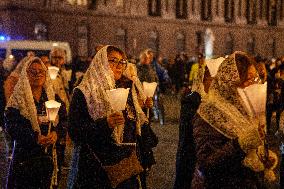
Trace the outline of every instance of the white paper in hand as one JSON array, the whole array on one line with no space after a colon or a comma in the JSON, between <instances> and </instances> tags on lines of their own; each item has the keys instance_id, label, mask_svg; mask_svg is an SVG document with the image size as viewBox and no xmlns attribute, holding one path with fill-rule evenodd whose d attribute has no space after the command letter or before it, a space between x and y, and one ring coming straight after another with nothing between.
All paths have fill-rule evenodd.
<instances>
[{"instance_id":1,"label":"white paper in hand","mask_svg":"<svg viewBox=\"0 0 284 189\"><path fill-rule=\"evenodd\" d=\"M147 83L149 82L143 82L143 88L146 96L149 97L153 97L156 90L157 84L157 82Z\"/></svg>"},{"instance_id":2,"label":"white paper in hand","mask_svg":"<svg viewBox=\"0 0 284 189\"><path fill-rule=\"evenodd\" d=\"M49 67L48 68L48 72L50 76L51 79L54 80L55 80L58 74L59 70L59 68L55 66L51 66Z\"/></svg>"},{"instance_id":3,"label":"white paper in hand","mask_svg":"<svg viewBox=\"0 0 284 189\"><path fill-rule=\"evenodd\" d=\"M48 100L50 101L46 101L45 103L48 119L51 121L55 121L60 107L61 105L62 104L54 100Z\"/></svg>"},{"instance_id":4,"label":"white paper in hand","mask_svg":"<svg viewBox=\"0 0 284 189\"><path fill-rule=\"evenodd\" d=\"M225 59L226 58L220 57L216 59L207 59L205 60L206 64L207 68L208 67L211 77L215 77L217 73L218 69L221 64Z\"/></svg>"},{"instance_id":5,"label":"white paper in hand","mask_svg":"<svg viewBox=\"0 0 284 189\"><path fill-rule=\"evenodd\" d=\"M111 106L114 111L120 111L125 110L127 100L129 92L129 88L125 89L126 88L116 88L118 89L106 90L106 92L109 98Z\"/></svg>"},{"instance_id":6,"label":"white paper in hand","mask_svg":"<svg viewBox=\"0 0 284 189\"><path fill-rule=\"evenodd\" d=\"M263 113L265 113L266 107L267 88L267 83L263 83L265 84L254 84L247 87L243 89L238 88L238 91L246 107L249 111L253 113L254 116L258 116Z\"/></svg>"}]
</instances>

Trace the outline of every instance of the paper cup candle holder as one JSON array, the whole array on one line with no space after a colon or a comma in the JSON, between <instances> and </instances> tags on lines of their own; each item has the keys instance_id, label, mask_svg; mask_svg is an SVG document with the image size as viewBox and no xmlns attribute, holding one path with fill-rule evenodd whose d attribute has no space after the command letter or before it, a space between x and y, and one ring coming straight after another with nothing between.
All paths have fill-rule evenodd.
<instances>
[{"instance_id":1,"label":"paper cup candle holder","mask_svg":"<svg viewBox=\"0 0 284 189\"><path fill-rule=\"evenodd\" d=\"M58 74L59 70L59 68L55 66L51 66L49 67L48 68L48 72L50 76L51 79L54 80L55 80Z\"/></svg>"},{"instance_id":2,"label":"paper cup candle holder","mask_svg":"<svg viewBox=\"0 0 284 189\"><path fill-rule=\"evenodd\" d=\"M143 82L143 89L146 96L147 97L153 97L157 87L157 82L147 83L149 82ZM147 116L149 119L149 109L147 109Z\"/></svg>"},{"instance_id":3,"label":"paper cup candle holder","mask_svg":"<svg viewBox=\"0 0 284 189\"><path fill-rule=\"evenodd\" d=\"M107 96L108 94L109 99L112 109L112 111L116 112L120 112L124 110L125 110L128 96L129 92L129 88L125 89L126 88L116 88L118 89L106 90ZM114 128L114 137L117 143L120 144L122 143L123 139L123 137L124 125L120 125Z\"/></svg>"}]
</instances>

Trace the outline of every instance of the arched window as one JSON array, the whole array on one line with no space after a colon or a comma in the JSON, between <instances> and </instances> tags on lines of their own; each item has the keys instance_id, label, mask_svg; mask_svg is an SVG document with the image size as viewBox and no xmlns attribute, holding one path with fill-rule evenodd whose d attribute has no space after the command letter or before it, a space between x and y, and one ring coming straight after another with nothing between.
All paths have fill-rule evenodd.
<instances>
[{"instance_id":1,"label":"arched window","mask_svg":"<svg viewBox=\"0 0 284 189\"><path fill-rule=\"evenodd\" d=\"M249 0L248 2L247 0L246 14L247 12L246 16L247 14L247 23L250 24L256 24L257 21L256 18L257 13L256 15L257 0Z\"/></svg>"},{"instance_id":2,"label":"arched window","mask_svg":"<svg viewBox=\"0 0 284 189\"><path fill-rule=\"evenodd\" d=\"M176 0L176 18L184 19L187 18L187 0Z\"/></svg>"},{"instance_id":3,"label":"arched window","mask_svg":"<svg viewBox=\"0 0 284 189\"><path fill-rule=\"evenodd\" d=\"M277 24L277 1L275 0L267 0L267 8L266 6L267 10L267 20L269 25L272 26L276 26Z\"/></svg>"},{"instance_id":4,"label":"arched window","mask_svg":"<svg viewBox=\"0 0 284 189\"><path fill-rule=\"evenodd\" d=\"M201 19L205 21L211 21L212 19L212 4L211 0L202 0L201 3Z\"/></svg>"},{"instance_id":5,"label":"arched window","mask_svg":"<svg viewBox=\"0 0 284 189\"><path fill-rule=\"evenodd\" d=\"M255 42L256 44L255 38L253 34L251 34L247 42L247 52L251 54L252 55L256 54L255 53Z\"/></svg>"},{"instance_id":6,"label":"arched window","mask_svg":"<svg viewBox=\"0 0 284 189\"><path fill-rule=\"evenodd\" d=\"M151 31L149 37L149 44L148 46L156 52L160 51L159 50L159 35L157 31Z\"/></svg>"},{"instance_id":7,"label":"arched window","mask_svg":"<svg viewBox=\"0 0 284 189\"><path fill-rule=\"evenodd\" d=\"M228 55L233 53L234 43L234 39L231 33L230 33L226 35L225 42L225 54Z\"/></svg>"},{"instance_id":8,"label":"arched window","mask_svg":"<svg viewBox=\"0 0 284 189\"><path fill-rule=\"evenodd\" d=\"M185 36L182 32L178 32L176 36L176 41L177 39L176 43L177 53L180 53L185 51Z\"/></svg>"},{"instance_id":9,"label":"arched window","mask_svg":"<svg viewBox=\"0 0 284 189\"><path fill-rule=\"evenodd\" d=\"M161 16L161 0L148 0L148 12L149 16Z\"/></svg>"},{"instance_id":10,"label":"arched window","mask_svg":"<svg viewBox=\"0 0 284 189\"><path fill-rule=\"evenodd\" d=\"M225 10L224 15L225 13L224 17L225 15L225 22L226 22L230 23L234 21L234 0L225 0L224 2Z\"/></svg>"},{"instance_id":11,"label":"arched window","mask_svg":"<svg viewBox=\"0 0 284 189\"><path fill-rule=\"evenodd\" d=\"M270 38L268 41L269 45L270 53L271 58L276 57L276 40L274 38Z\"/></svg>"},{"instance_id":12,"label":"arched window","mask_svg":"<svg viewBox=\"0 0 284 189\"><path fill-rule=\"evenodd\" d=\"M77 32L78 38L78 48L77 46L78 52L78 56L82 56L87 57L88 55L88 29L86 21L81 21L81 22L78 26L77 30L78 34Z\"/></svg>"},{"instance_id":13,"label":"arched window","mask_svg":"<svg viewBox=\"0 0 284 189\"><path fill-rule=\"evenodd\" d=\"M38 40L47 40L48 38L48 32L47 25L43 23L36 23L35 26L34 30L35 38Z\"/></svg>"},{"instance_id":14,"label":"arched window","mask_svg":"<svg viewBox=\"0 0 284 189\"><path fill-rule=\"evenodd\" d=\"M118 28L116 32L115 38L116 36L115 42L116 40L116 45L124 51L126 50L127 42L127 37L126 30L122 28Z\"/></svg>"}]
</instances>

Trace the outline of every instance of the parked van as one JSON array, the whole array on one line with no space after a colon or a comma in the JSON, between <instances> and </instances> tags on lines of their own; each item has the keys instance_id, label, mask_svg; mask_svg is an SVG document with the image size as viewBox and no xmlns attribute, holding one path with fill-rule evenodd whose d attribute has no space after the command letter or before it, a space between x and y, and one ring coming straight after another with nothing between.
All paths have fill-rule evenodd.
<instances>
[{"instance_id":1,"label":"parked van","mask_svg":"<svg viewBox=\"0 0 284 189\"><path fill-rule=\"evenodd\" d=\"M66 59L67 63L71 63L72 57L71 51L69 43L65 42L49 41L32 41L28 40L16 41L13 40L9 41L0 41L0 59L4 59L12 55L18 63L23 57L27 56L27 52L32 51L36 54L35 55L39 57L45 55L49 56L50 51L54 48L56 47L64 49L66 52Z\"/></svg>"}]
</instances>

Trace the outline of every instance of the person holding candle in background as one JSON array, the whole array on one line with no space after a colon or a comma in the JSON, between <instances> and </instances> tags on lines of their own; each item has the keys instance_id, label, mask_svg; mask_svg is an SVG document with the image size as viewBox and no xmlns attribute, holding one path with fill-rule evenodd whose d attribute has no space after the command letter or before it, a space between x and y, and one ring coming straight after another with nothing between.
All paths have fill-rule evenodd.
<instances>
[{"instance_id":1,"label":"person holding candle in background","mask_svg":"<svg viewBox=\"0 0 284 189\"><path fill-rule=\"evenodd\" d=\"M114 186L109 174L105 168L107 166L116 165L126 159L130 159L134 156L140 160L139 165L144 167L143 157L147 156L148 152L157 144L157 139L150 139L151 133L147 118L141 110L141 105L143 105L143 91L137 88L133 79L128 77L134 74L124 74L127 67L126 57L123 51L113 46L105 46L98 51L79 86L74 90L72 100L70 105L69 122L70 127L69 132L75 146L71 171L69 175L69 179L68 188L114 188L118 189L129 188L136 189L142 184L143 179L135 173ZM113 112L106 91L116 88L130 88L125 110L121 112ZM122 145L117 144L113 130L119 126L124 126ZM127 145L123 145L123 143L136 143L137 152L133 146ZM150 106L153 104L149 99L146 105ZM120 177L124 177L123 172ZM143 185L146 186L146 181Z\"/></svg>"},{"instance_id":2,"label":"person holding candle in background","mask_svg":"<svg viewBox=\"0 0 284 189\"><path fill-rule=\"evenodd\" d=\"M45 106L45 101L53 99L60 101L59 97L54 94L47 69L39 58L32 58L24 63L19 79L11 96L7 104L5 114L5 128L14 142L12 160L10 164L9 173L7 184L7 188L50 188L51 185L57 185L57 180L56 153L53 147L57 140L58 136L57 132L62 128L61 120L62 121L66 120L66 113L64 105L59 109L59 118L56 125L50 129L50 133L48 133L49 128L49 124L46 113ZM45 151L47 147L47 154Z\"/></svg>"}]
</instances>

